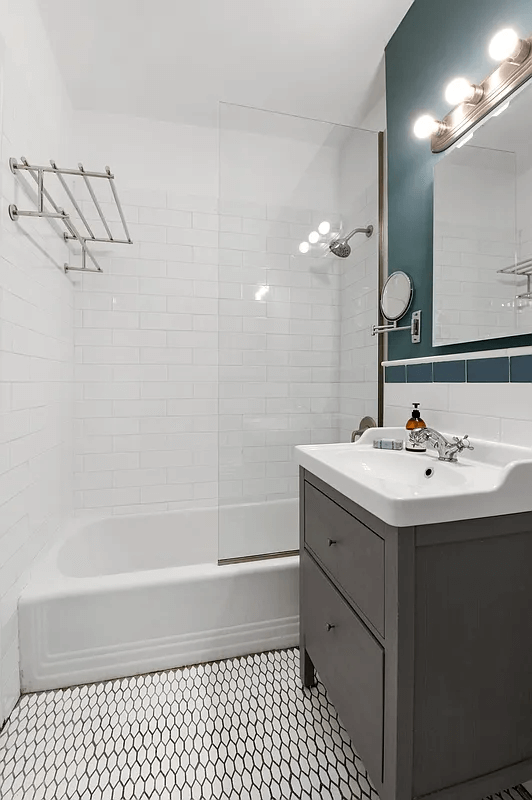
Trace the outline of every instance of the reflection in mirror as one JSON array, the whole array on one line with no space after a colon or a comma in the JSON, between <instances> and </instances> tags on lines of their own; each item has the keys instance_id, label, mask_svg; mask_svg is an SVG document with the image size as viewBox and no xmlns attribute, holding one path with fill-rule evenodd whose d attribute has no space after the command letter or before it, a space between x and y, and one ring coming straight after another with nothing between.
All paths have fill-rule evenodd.
<instances>
[{"instance_id":1,"label":"reflection in mirror","mask_svg":"<svg viewBox=\"0 0 532 800\"><path fill-rule=\"evenodd\" d=\"M530 291L532 264L532 85L530 81L517 93L503 113L493 114L476 128L472 139L451 150L436 164L434 172L434 247L433 280L434 292L433 345L439 345L496 338L532 332L532 295Z\"/></svg>"},{"instance_id":2,"label":"reflection in mirror","mask_svg":"<svg viewBox=\"0 0 532 800\"><path fill-rule=\"evenodd\" d=\"M381 298L381 310L384 317L389 321L395 321L400 319L406 312L410 304L412 297L412 284L409 276L405 273L400 271L396 271L389 276L383 288Z\"/></svg>"}]
</instances>

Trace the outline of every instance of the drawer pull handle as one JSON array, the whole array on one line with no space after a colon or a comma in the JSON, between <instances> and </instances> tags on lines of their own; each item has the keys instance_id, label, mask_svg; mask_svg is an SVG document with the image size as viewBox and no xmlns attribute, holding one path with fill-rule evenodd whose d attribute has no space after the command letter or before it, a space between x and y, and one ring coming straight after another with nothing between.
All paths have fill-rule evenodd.
<instances>
[{"instance_id":1,"label":"drawer pull handle","mask_svg":"<svg viewBox=\"0 0 532 800\"><path fill-rule=\"evenodd\" d=\"M333 624L327 623L326 625L326 629L328 632L335 628L336 626Z\"/></svg>"},{"instance_id":2,"label":"drawer pull handle","mask_svg":"<svg viewBox=\"0 0 532 800\"><path fill-rule=\"evenodd\" d=\"M329 538L327 541L329 547L330 547L337 544L337 541Z\"/></svg>"}]
</instances>

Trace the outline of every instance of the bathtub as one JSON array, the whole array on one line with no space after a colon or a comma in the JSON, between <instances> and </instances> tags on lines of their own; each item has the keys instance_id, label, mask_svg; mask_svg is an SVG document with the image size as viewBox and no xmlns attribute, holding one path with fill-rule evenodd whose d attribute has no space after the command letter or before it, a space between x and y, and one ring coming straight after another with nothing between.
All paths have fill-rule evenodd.
<instances>
[{"instance_id":1,"label":"bathtub","mask_svg":"<svg viewBox=\"0 0 532 800\"><path fill-rule=\"evenodd\" d=\"M146 515L120 516L92 521L75 520L38 566L19 601L19 630L22 691L27 692L70 686L295 645L298 640L298 556L218 566L217 508Z\"/></svg>"}]
</instances>

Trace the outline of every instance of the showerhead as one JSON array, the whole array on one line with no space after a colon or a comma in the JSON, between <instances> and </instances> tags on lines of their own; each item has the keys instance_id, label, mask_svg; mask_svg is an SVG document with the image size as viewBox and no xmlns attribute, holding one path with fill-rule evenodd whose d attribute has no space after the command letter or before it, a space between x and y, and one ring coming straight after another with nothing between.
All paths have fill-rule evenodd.
<instances>
[{"instance_id":1,"label":"showerhead","mask_svg":"<svg viewBox=\"0 0 532 800\"><path fill-rule=\"evenodd\" d=\"M347 237L340 239L335 239L329 243L329 248L334 255L341 258L347 258L351 253L351 247L348 242L356 233L364 233L368 239L371 237L374 229L372 225L370 225L365 228L355 228Z\"/></svg>"},{"instance_id":2,"label":"showerhead","mask_svg":"<svg viewBox=\"0 0 532 800\"><path fill-rule=\"evenodd\" d=\"M341 258L347 258L351 253L351 247L345 239L338 239L333 241L329 245L330 250L333 254Z\"/></svg>"}]
</instances>

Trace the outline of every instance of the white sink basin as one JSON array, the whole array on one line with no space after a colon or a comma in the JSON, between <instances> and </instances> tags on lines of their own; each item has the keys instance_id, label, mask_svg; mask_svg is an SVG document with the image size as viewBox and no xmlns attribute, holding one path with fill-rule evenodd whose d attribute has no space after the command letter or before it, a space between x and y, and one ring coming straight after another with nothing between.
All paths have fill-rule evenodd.
<instances>
[{"instance_id":1,"label":"white sink basin","mask_svg":"<svg viewBox=\"0 0 532 800\"><path fill-rule=\"evenodd\" d=\"M296 446L296 459L300 465L361 506L390 525L400 527L478 518L532 511L532 449L494 442L470 439L476 450L458 454L458 463L439 462L437 452L428 447L426 454L373 449L373 440L379 438L406 439L406 430L397 428L375 428L369 430L354 444L349 443ZM451 435L443 432L450 439Z\"/></svg>"}]
</instances>

